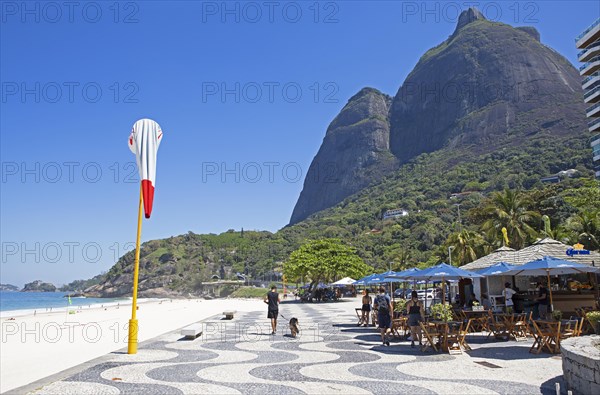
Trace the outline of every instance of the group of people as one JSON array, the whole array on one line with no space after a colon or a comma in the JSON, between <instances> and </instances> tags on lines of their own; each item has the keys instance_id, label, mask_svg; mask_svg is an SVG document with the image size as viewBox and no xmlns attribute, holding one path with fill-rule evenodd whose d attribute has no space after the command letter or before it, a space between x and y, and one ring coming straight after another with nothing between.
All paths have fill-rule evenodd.
<instances>
[{"instance_id":1,"label":"group of people","mask_svg":"<svg viewBox=\"0 0 600 395\"><path fill-rule=\"evenodd\" d=\"M377 319L383 345L390 346L389 337L391 334L392 323L394 316L393 303L389 295L387 295L384 287L380 287L379 292L374 299L369 295L369 290L365 290L362 298L361 317L359 325L369 326L369 319L372 309L377 311ZM417 292L413 290L410 298L406 305L406 310L408 314L408 324L411 334L411 347L415 347L415 339L421 346L422 342L420 323L425 320L425 309L422 302L419 300ZM538 309L538 314L540 319L548 319L550 301L548 289L542 283L537 282L537 295L534 299ZM505 313L510 314L514 313L514 304L513 297L517 292L512 288L510 283L507 281L501 295L505 298ZM481 304L473 292L465 307L472 307ZM486 309L490 309L491 305L486 294L482 294L482 304Z\"/></svg>"},{"instance_id":2,"label":"group of people","mask_svg":"<svg viewBox=\"0 0 600 395\"><path fill-rule=\"evenodd\" d=\"M534 300L537 307L538 315L539 319L549 319L549 314L550 300L548 288L544 286L544 284L538 281L536 285L537 294ZM514 290L509 282L506 282L504 290L502 291L502 295L505 299L505 312L508 314L512 314L514 311L514 305L513 296L518 292Z\"/></svg>"},{"instance_id":3,"label":"group of people","mask_svg":"<svg viewBox=\"0 0 600 395\"><path fill-rule=\"evenodd\" d=\"M378 329L379 327L382 343L385 347L390 345L389 336L390 338L394 314L393 303L389 295L387 295L384 287L380 287L379 291L374 300L366 289L362 298L361 321L358 325L362 324L366 327L369 323L369 318L371 311L371 305L377 313ZM416 291L412 291L410 300L406 303L406 308L408 312L408 322L411 332L411 347L415 347L415 340L418 340L419 345L422 345L420 322L425 320L425 310L422 302L418 300L418 295Z\"/></svg>"},{"instance_id":4,"label":"group of people","mask_svg":"<svg viewBox=\"0 0 600 395\"><path fill-rule=\"evenodd\" d=\"M540 319L548 319L548 312L550 304L549 293L548 289L541 283L537 282L536 286L537 294L534 300L538 311L538 315ZM513 298L517 291L511 287L511 282L506 282L502 291L502 295L505 301L504 306L504 312L507 314L513 314L515 304ZM491 309L492 306L486 293L482 293L482 302L479 302L474 293L472 293L470 299L463 306L467 308L471 308L475 306L482 305L487 310ZM462 305L458 295L457 296L456 304Z\"/></svg>"}]
</instances>

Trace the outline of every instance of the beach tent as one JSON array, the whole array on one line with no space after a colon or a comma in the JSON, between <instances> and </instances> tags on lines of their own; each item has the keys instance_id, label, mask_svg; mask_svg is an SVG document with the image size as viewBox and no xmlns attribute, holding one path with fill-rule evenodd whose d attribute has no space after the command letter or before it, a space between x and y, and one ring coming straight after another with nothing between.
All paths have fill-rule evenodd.
<instances>
[{"instance_id":1,"label":"beach tent","mask_svg":"<svg viewBox=\"0 0 600 395\"><path fill-rule=\"evenodd\" d=\"M349 277L346 277L342 279L330 284L330 286L343 287L343 286L352 285L357 281Z\"/></svg>"},{"instance_id":2,"label":"beach tent","mask_svg":"<svg viewBox=\"0 0 600 395\"><path fill-rule=\"evenodd\" d=\"M531 276L546 276L550 299L551 311L552 309L553 302L552 289L550 283L550 274L557 275L583 273L595 273L599 271L598 267L584 265L569 261L548 256L544 256L543 258L534 260L512 270L505 272L505 275L509 275L518 276L522 275Z\"/></svg>"}]
</instances>

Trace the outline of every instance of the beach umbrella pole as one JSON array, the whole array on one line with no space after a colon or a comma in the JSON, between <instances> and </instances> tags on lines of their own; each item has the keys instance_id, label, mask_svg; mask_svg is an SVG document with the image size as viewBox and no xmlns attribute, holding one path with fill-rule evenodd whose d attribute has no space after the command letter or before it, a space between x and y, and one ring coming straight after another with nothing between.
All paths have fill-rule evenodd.
<instances>
[{"instance_id":1,"label":"beach umbrella pole","mask_svg":"<svg viewBox=\"0 0 600 395\"><path fill-rule=\"evenodd\" d=\"M136 316L137 308L137 296L138 286L139 268L140 246L142 223L143 197L142 187L140 185L140 192L138 214L136 245L133 280L132 316L129 321L128 342L128 354L137 354L138 332L138 321Z\"/></svg>"},{"instance_id":2,"label":"beach umbrella pole","mask_svg":"<svg viewBox=\"0 0 600 395\"><path fill-rule=\"evenodd\" d=\"M443 277L442 278L442 304L445 304L445 281Z\"/></svg>"},{"instance_id":3,"label":"beach umbrella pole","mask_svg":"<svg viewBox=\"0 0 600 395\"><path fill-rule=\"evenodd\" d=\"M547 274L548 290L550 298L550 310L552 313L553 309L553 298L551 285L550 280L550 272L551 271L547 270Z\"/></svg>"}]
</instances>

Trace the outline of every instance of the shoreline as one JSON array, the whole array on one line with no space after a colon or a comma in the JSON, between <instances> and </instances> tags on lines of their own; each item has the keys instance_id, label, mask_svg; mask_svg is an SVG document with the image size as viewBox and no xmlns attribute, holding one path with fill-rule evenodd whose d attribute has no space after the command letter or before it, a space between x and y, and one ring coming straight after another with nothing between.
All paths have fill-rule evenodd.
<instances>
[{"instance_id":1,"label":"shoreline","mask_svg":"<svg viewBox=\"0 0 600 395\"><path fill-rule=\"evenodd\" d=\"M116 306L131 306L132 298L128 297L114 302L114 298L106 298L111 300L104 303L98 302L90 303L86 305L76 305L74 304L69 306L33 308L10 310L0 310L0 319L4 319L14 317L36 316L57 313L65 313L69 310L76 311L76 312L98 308L108 308ZM138 305L154 301L171 300L167 298L142 298L137 301Z\"/></svg>"},{"instance_id":2,"label":"shoreline","mask_svg":"<svg viewBox=\"0 0 600 395\"><path fill-rule=\"evenodd\" d=\"M67 314L65 310L5 317L1 318L0 335L1 340L0 367L0 394L21 387L99 357L127 347L128 323L131 316L131 300L124 303L100 306L93 306L79 310L72 314ZM220 315L226 310L235 310L239 312L264 310L262 300L250 299L149 299L138 300L137 317L139 321L138 342L142 342L208 318Z\"/></svg>"}]
</instances>

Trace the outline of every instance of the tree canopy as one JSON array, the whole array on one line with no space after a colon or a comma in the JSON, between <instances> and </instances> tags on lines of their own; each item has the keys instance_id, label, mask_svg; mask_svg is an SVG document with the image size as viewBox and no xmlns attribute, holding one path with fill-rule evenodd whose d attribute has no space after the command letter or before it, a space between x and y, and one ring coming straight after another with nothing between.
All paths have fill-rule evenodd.
<instances>
[{"instance_id":1,"label":"tree canopy","mask_svg":"<svg viewBox=\"0 0 600 395\"><path fill-rule=\"evenodd\" d=\"M291 253L289 259L284 263L283 270L285 275L290 281L295 280L309 280L311 284L311 289L320 282L330 283L335 277L347 277L360 278L370 273L373 269L369 266L357 255L356 251L353 247L343 244L340 239L325 238L323 239L313 240L309 241Z\"/></svg>"}]
</instances>

